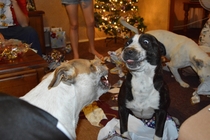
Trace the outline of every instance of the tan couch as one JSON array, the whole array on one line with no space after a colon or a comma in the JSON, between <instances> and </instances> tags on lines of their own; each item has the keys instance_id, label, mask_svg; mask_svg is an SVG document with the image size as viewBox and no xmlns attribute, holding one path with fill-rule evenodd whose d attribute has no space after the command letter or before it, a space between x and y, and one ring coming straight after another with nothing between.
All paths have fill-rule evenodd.
<instances>
[{"instance_id":1,"label":"tan couch","mask_svg":"<svg viewBox=\"0 0 210 140\"><path fill-rule=\"evenodd\" d=\"M181 126L179 132L179 136L178 140L210 140L210 105L208 105L197 113L192 116L185 121Z\"/></svg>"}]
</instances>

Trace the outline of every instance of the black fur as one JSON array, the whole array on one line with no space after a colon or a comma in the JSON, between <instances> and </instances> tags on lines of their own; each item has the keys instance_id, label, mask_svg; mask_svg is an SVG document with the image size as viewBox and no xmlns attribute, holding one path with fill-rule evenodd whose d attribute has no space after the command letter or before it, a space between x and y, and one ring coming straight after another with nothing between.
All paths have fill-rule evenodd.
<instances>
[{"instance_id":1,"label":"black fur","mask_svg":"<svg viewBox=\"0 0 210 140\"><path fill-rule=\"evenodd\" d=\"M139 38L138 42L143 49L146 50L146 61L151 65L152 65L156 66L155 70L155 74L153 78L153 81L154 87L158 92L160 97L158 109L154 110L155 111L154 115L155 115L156 128L155 135L161 138L163 135L164 125L166 120L167 114L167 110L170 104L170 100L168 88L164 81L163 76L162 67L161 56L166 54L166 51L164 45L157 40L154 36L147 34L142 34ZM132 71L130 70L127 75L120 89L120 91L118 97L119 114L120 120L120 128L121 134L122 134L127 131L128 122L128 118L129 114L132 114L132 110L128 109L126 106L126 102L131 102L134 98L132 92L132 86L131 81L133 76L132 75ZM123 50L127 50L128 51L123 52L127 54L121 56L128 60L132 58L138 59L134 57L137 52L132 48L127 47L133 42L133 38L131 38L126 44ZM140 82L138 86L141 86Z\"/></svg>"}]
</instances>

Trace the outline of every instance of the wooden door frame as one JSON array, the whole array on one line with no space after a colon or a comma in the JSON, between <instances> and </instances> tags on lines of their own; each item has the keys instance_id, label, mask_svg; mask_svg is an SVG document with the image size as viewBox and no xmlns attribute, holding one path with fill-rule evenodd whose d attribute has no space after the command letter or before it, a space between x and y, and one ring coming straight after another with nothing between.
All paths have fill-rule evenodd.
<instances>
[{"instance_id":1,"label":"wooden door frame","mask_svg":"<svg viewBox=\"0 0 210 140\"><path fill-rule=\"evenodd\" d=\"M170 8L169 21L169 31L173 31L174 21L174 15L175 17L174 12L174 6L175 0L170 0Z\"/></svg>"}]
</instances>

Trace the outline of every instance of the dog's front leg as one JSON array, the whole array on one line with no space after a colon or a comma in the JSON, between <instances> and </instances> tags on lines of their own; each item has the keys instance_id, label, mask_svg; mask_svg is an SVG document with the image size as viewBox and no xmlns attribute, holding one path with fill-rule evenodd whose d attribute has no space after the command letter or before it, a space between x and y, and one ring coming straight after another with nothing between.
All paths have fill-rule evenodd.
<instances>
[{"instance_id":1,"label":"dog's front leg","mask_svg":"<svg viewBox=\"0 0 210 140\"><path fill-rule=\"evenodd\" d=\"M120 124L120 131L123 137L127 138L131 140L131 138L128 131L128 124L129 110L124 106L125 107L120 107L119 105L119 110Z\"/></svg>"},{"instance_id":2,"label":"dog's front leg","mask_svg":"<svg viewBox=\"0 0 210 140\"><path fill-rule=\"evenodd\" d=\"M165 64L169 67L169 68L176 80L182 87L187 88L189 87L189 84L188 84L182 80L178 71L178 68L174 68L171 62L169 62Z\"/></svg>"},{"instance_id":3,"label":"dog's front leg","mask_svg":"<svg viewBox=\"0 0 210 140\"><path fill-rule=\"evenodd\" d=\"M167 116L167 112L165 110L161 109L159 110L155 110L155 124L156 122L155 127L155 133L154 140L161 140L162 138L164 129L165 123Z\"/></svg>"},{"instance_id":4,"label":"dog's front leg","mask_svg":"<svg viewBox=\"0 0 210 140\"><path fill-rule=\"evenodd\" d=\"M130 83L132 76L129 72L126 79L123 83L120 89L118 96L118 104L119 110L118 110L120 121L120 131L123 137L130 139L131 139L128 131L128 119L129 115L131 112L126 106L126 102L132 101L133 100L133 96L131 90L131 81Z\"/></svg>"}]
</instances>

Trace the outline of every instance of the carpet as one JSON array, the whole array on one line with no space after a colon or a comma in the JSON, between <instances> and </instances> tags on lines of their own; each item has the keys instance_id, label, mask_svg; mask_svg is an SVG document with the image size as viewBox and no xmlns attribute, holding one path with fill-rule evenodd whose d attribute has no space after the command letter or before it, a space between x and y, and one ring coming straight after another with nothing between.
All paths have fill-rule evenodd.
<instances>
[{"instance_id":1,"label":"carpet","mask_svg":"<svg viewBox=\"0 0 210 140\"><path fill-rule=\"evenodd\" d=\"M188 83L191 86L188 88L184 88L180 86L171 73L167 71L163 71L164 75L164 79L168 86L171 100L171 102L170 106L168 110L169 115L170 115L177 118L180 122L181 123L183 123L187 118L196 113L200 110L206 106L210 104L210 99L206 96L201 96L200 95L201 99L200 103L194 104L191 103L191 98L195 88L197 88L199 84L199 79L197 75L190 75L184 76L182 73L181 75L184 81ZM97 105L101 108L102 108L108 119L106 120L102 120L101 123L103 125L107 125L105 124L113 118L113 117L118 118L118 111L111 109L111 107L116 107L117 105L117 100L112 96L116 96L116 94L109 93L105 93L105 94L101 96L99 101L97 101ZM122 78L116 78L116 75L109 76L109 78L114 77L114 81L116 81ZM80 115L81 119L85 119L85 115L81 113ZM114 83L113 81L112 79L112 83Z\"/></svg>"}]
</instances>

